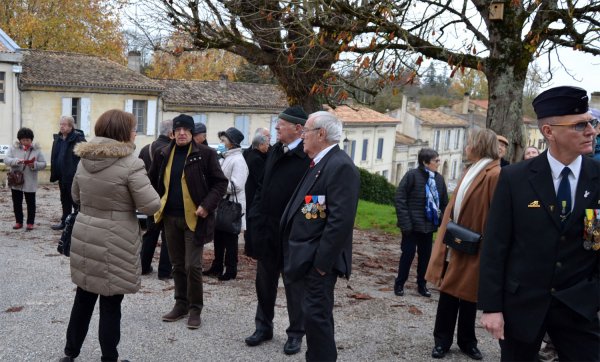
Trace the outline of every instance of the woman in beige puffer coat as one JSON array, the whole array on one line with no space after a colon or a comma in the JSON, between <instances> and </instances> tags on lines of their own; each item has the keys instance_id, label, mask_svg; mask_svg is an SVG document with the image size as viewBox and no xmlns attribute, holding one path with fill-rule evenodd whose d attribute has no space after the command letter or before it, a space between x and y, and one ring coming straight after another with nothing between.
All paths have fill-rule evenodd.
<instances>
[{"instance_id":1,"label":"woman in beige puffer coat","mask_svg":"<svg viewBox=\"0 0 600 362\"><path fill-rule=\"evenodd\" d=\"M81 206L73 229L71 249L71 275L77 289L67 332L67 339L64 351L66 356L60 361L70 361L78 356L85 337L96 301L100 295L100 310L99 337L103 361L118 361L117 347L120 337L121 302L124 294L137 292L140 288L140 259L141 237L135 209L147 215L153 215L160 207L160 199L147 177L143 161L134 155L134 145L136 122L133 115L119 110L110 110L101 115L95 126L96 137L89 142L78 144L73 151L81 158L73 181L72 192L73 200Z\"/></svg>"}]
</instances>

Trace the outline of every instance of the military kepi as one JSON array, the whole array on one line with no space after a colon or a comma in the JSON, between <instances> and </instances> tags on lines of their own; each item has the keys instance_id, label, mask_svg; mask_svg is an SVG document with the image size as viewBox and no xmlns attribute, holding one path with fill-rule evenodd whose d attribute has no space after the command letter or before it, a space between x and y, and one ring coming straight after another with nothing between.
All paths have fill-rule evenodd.
<instances>
[{"instance_id":1,"label":"military kepi","mask_svg":"<svg viewBox=\"0 0 600 362\"><path fill-rule=\"evenodd\" d=\"M560 116L578 114L582 114L588 112L588 99L587 92L582 88L570 86L559 86L547 90L538 95L532 102L534 109L538 119L541 119L554 116Z\"/></svg>"},{"instance_id":2,"label":"military kepi","mask_svg":"<svg viewBox=\"0 0 600 362\"><path fill-rule=\"evenodd\" d=\"M193 131L195 128L194 120L191 116L184 114L180 114L173 119L173 128L174 132L177 128L185 128L191 130L189 131Z\"/></svg>"}]
</instances>

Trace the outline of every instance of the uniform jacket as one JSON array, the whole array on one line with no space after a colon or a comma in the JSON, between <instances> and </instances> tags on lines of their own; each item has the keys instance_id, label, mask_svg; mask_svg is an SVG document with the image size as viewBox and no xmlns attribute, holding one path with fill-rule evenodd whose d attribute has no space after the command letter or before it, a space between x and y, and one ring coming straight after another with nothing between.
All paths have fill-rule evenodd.
<instances>
[{"instance_id":1,"label":"uniform jacket","mask_svg":"<svg viewBox=\"0 0 600 362\"><path fill-rule=\"evenodd\" d=\"M278 142L270 150L265 161L264 175L255 197L252 208L248 213L248 217L251 221L251 232L254 252L261 261L280 261L282 257L282 243L279 230L281 217L295 189L306 172L309 168L310 160L303 150L304 146L302 141L293 149L284 154L282 150L283 144Z\"/></svg>"},{"instance_id":2,"label":"uniform jacket","mask_svg":"<svg viewBox=\"0 0 600 362\"><path fill-rule=\"evenodd\" d=\"M281 219L281 228L283 243L284 265L284 272L291 281L302 279L309 270L314 267L326 273L335 273L349 278L351 272L353 227L357 209L360 184L360 177L356 167L346 153L336 145L314 167L309 169L296 189L285 210ZM323 197L326 207L324 217L318 216L308 219L305 212L308 196Z\"/></svg>"},{"instance_id":3,"label":"uniform jacket","mask_svg":"<svg viewBox=\"0 0 600 362\"><path fill-rule=\"evenodd\" d=\"M64 159L58 159L58 148L57 146L58 140L61 136L60 133L52 135L54 139L51 154L51 167L50 182L60 181L61 182L68 183L72 182L75 173L80 159L73 151L75 146L77 143L86 141L83 131L77 129L73 129L66 138L66 142L68 143ZM60 173L58 167L59 163L61 166Z\"/></svg>"},{"instance_id":4,"label":"uniform jacket","mask_svg":"<svg viewBox=\"0 0 600 362\"><path fill-rule=\"evenodd\" d=\"M17 186L12 186L11 189L32 193L37 191L38 185L38 171L46 168L46 162L40 147L38 143L32 143L32 144L28 151L25 151L19 141L15 141L13 145L9 149L5 158L4 159L4 163L12 169L10 170L18 170L23 172L24 178L24 184ZM19 159L25 159L30 160L36 158L32 168L28 165L18 164Z\"/></svg>"},{"instance_id":5,"label":"uniform jacket","mask_svg":"<svg viewBox=\"0 0 600 362\"><path fill-rule=\"evenodd\" d=\"M213 240L215 220L215 211L227 188L227 179L220 168L216 152L208 146L197 144L192 140L192 148L186 159L184 167L184 176L191 198L196 206L202 206L210 214L205 218L197 218L196 228L194 232L194 242L199 243L207 243ZM164 181L164 175L171 152L176 143L173 139L168 146L164 147L155 153L149 174L152 184L162 198L168 188Z\"/></svg>"},{"instance_id":6,"label":"uniform jacket","mask_svg":"<svg viewBox=\"0 0 600 362\"><path fill-rule=\"evenodd\" d=\"M439 228L426 218L425 209L426 204L425 187L430 176L422 165L417 168L408 171L402 179L397 189L395 199L395 204L397 216L397 226L404 232L416 231L422 233L431 233ZM439 196L439 207L442 215L448 203L448 198L446 186L442 175L436 172L434 176Z\"/></svg>"},{"instance_id":7,"label":"uniform jacket","mask_svg":"<svg viewBox=\"0 0 600 362\"><path fill-rule=\"evenodd\" d=\"M493 194L497 184L500 171L499 160L494 160L476 176L463 198L460 214L457 221L452 218L455 200L454 196L445 211L433 248L425 278L445 293L470 302L476 302L479 278L480 257L481 245L477 255L470 255L454 250L450 250L450 259L448 265L444 268L446 257L449 250L443 242L448 222L452 219L457 223L483 235L482 245L490 242L487 238L487 233L483 233ZM456 190L460 187L461 179Z\"/></svg>"},{"instance_id":8,"label":"uniform jacket","mask_svg":"<svg viewBox=\"0 0 600 362\"><path fill-rule=\"evenodd\" d=\"M141 149L139 154L139 158L143 160L145 165L146 170L149 171L155 153L160 149L164 147L169 145L170 141L170 138L164 135L160 135L157 139L150 144L146 145ZM152 150L152 155L150 154L150 150Z\"/></svg>"},{"instance_id":9,"label":"uniform jacket","mask_svg":"<svg viewBox=\"0 0 600 362\"><path fill-rule=\"evenodd\" d=\"M223 153L223 157L220 161L223 173L229 181L225 197L234 200L233 195L235 191L237 200L242 206L242 230L246 230L246 203L245 186L248 175L248 167L245 160L242 155L242 148L234 148ZM235 190L232 186L235 185Z\"/></svg>"},{"instance_id":10,"label":"uniform jacket","mask_svg":"<svg viewBox=\"0 0 600 362\"><path fill-rule=\"evenodd\" d=\"M600 251L583 249L583 226L585 209L600 209L600 163L583 156L572 213L562 228L559 219L559 210L546 151L537 157L503 168L493 201L486 230L487 240L483 247L478 309L491 312L503 312L505 321L505 333L525 342L532 342L540 329L553 297L586 318L592 319L600 307L600 285L598 278Z\"/></svg>"},{"instance_id":11,"label":"uniform jacket","mask_svg":"<svg viewBox=\"0 0 600 362\"><path fill-rule=\"evenodd\" d=\"M151 186L142 161L133 154L135 146L131 143L125 143L97 136L88 143L80 143L75 148L75 153L82 158L73 181L72 196L75 203L80 204L80 210L73 228L70 260L72 280L76 285L89 292L107 296L137 292L140 287L140 264L141 234L135 210L149 215L158 210L160 203L158 195Z\"/></svg>"}]
</instances>

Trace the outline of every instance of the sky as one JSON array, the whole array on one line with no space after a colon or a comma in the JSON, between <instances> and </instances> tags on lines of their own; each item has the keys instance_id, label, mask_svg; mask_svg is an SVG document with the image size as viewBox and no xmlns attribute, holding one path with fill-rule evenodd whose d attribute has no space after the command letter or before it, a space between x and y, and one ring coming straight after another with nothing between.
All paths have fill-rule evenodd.
<instances>
[{"instance_id":1,"label":"sky","mask_svg":"<svg viewBox=\"0 0 600 362\"><path fill-rule=\"evenodd\" d=\"M562 62L565 64L567 70L564 69L555 62L553 66L556 70L552 82L542 87L545 89L556 86L565 85L571 85L580 87L588 91L588 95L594 92L600 92L600 56L592 56L592 55L574 51L570 49L561 49L560 54ZM568 74L573 74L575 79Z\"/></svg>"}]
</instances>

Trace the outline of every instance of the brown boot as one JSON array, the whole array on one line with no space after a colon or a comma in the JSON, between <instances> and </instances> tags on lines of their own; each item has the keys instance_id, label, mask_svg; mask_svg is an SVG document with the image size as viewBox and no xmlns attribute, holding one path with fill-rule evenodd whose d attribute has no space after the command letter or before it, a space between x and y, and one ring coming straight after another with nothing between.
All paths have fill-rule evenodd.
<instances>
[{"instance_id":1,"label":"brown boot","mask_svg":"<svg viewBox=\"0 0 600 362\"><path fill-rule=\"evenodd\" d=\"M189 314L188 322L187 323L187 327L190 329L198 329L200 326L201 322L200 311L196 310L191 310Z\"/></svg>"},{"instance_id":2,"label":"brown boot","mask_svg":"<svg viewBox=\"0 0 600 362\"><path fill-rule=\"evenodd\" d=\"M173 322L183 318L188 314L187 308L184 307L176 304L170 312L162 316L162 320L166 322Z\"/></svg>"}]
</instances>

